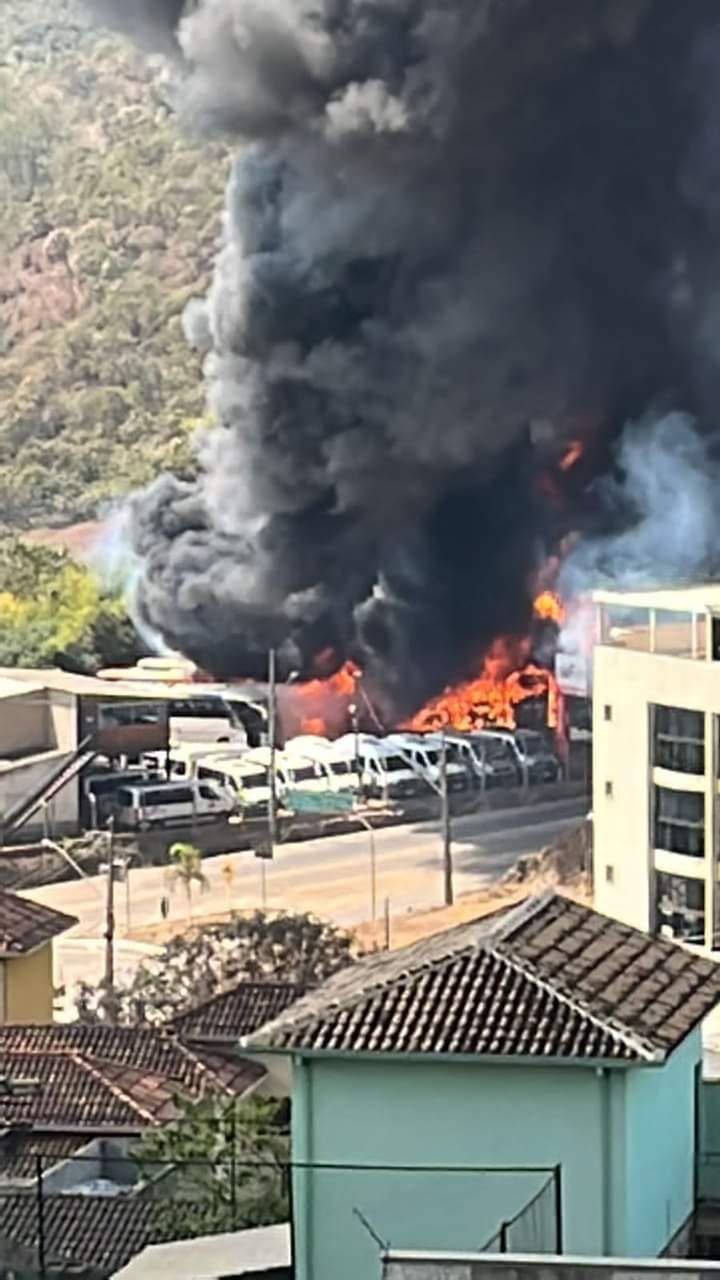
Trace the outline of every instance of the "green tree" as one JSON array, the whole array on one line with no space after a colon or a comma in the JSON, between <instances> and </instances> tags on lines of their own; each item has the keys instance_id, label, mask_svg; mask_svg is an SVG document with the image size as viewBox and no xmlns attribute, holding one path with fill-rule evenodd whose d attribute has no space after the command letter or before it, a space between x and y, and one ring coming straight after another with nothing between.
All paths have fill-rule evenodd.
<instances>
[{"instance_id":1,"label":"green tree","mask_svg":"<svg viewBox=\"0 0 720 1280\"><path fill-rule=\"evenodd\" d=\"M144 961L128 985L117 989L117 1020L123 1024L158 1023L244 980L273 980L293 983L303 990L316 985L336 971L354 962L356 948L352 935L328 922L305 913L257 913L247 916L236 915L226 922L195 928L171 938L159 954ZM101 1021L100 990L85 983L80 989L76 1007L79 1020L88 1024Z\"/></svg>"},{"instance_id":2,"label":"green tree","mask_svg":"<svg viewBox=\"0 0 720 1280\"><path fill-rule=\"evenodd\" d=\"M158 1220L171 1236L187 1237L262 1226L287 1221L289 1215L288 1172L290 1149L285 1105L274 1099L231 1100L210 1095L198 1102L178 1101L180 1117L170 1124L146 1133L132 1153L142 1176L149 1181L158 1180ZM167 1179L168 1195L163 1197L163 1179Z\"/></svg>"},{"instance_id":3,"label":"green tree","mask_svg":"<svg viewBox=\"0 0 720 1280\"><path fill-rule=\"evenodd\" d=\"M28 543L13 535L0 536L0 666L23 666L34 667L67 665L91 672L104 665L124 665L135 662L143 651L122 599L117 595L106 593L91 570L73 562L66 553Z\"/></svg>"},{"instance_id":4,"label":"green tree","mask_svg":"<svg viewBox=\"0 0 720 1280\"><path fill-rule=\"evenodd\" d=\"M207 890L209 883L207 877L202 869L202 856L200 850L192 844L183 842L176 842L170 847L169 854L171 861L175 864L169 876L170 883L174 886L182 885L186 896L189 919L192 919L192 899L193 889L196 884L201 892Z\"/></svg>"}]
</instances>

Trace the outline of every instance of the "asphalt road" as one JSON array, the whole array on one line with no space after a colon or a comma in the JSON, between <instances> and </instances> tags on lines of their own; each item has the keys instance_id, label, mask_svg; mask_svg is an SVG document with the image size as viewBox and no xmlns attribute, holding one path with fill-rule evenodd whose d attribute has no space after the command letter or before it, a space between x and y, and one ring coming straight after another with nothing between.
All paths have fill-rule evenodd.
<instances>
[{"instance_id":1,"label":"asphalt road","mask_svg":"<svg viewBox=\"0 0 720 1280\"><path fill-rule=\"evenodd\" d=\"M439 822L427 822L333 837L278 846L274 862L261 862L248 852L204 858L207 889L193 892L192 910L195 917L263 906L316 912L347 926L371 919L374 867L375 908L379 917L387 897L391 914L441 905L443 890L442 840ZM477 813L453 819L452 829L455 896L476 890L499 878L520 855L542 850L586 815L588 802L575 798L536 804L527 808ZM56 943L56 982L71 986L81 977L96 982L102 972L105 880L99 876L26 890L26 896L78 917L79 924ZM161 897L170 897L170 919L186 921L189 908L181 886L170 886L165 867L149 867L130 872L129 893L124 885L116 885L117 955L118 979L129 975L147 950L142 945L121 942L122 934L159 922Z\"/></svg>"}]
</instances>

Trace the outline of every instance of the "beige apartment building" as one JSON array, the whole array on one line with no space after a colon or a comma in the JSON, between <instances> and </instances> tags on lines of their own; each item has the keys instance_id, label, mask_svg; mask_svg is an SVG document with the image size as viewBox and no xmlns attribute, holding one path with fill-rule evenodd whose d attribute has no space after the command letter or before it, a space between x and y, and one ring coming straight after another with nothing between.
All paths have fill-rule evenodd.
<instances>
[{"instance_id":1,"label":"beige apartment building","mask_svg":"<svg viewBox=\"0 0 720 1280\"><path fill-rule=\"evenodd\" d=\"M594 762L593 773L594 858L593 869L596 909L636 927L717 949L720 944L720 842L718 830L720 683L720 585L710 584L676 589L594 593L596 632L593 671Z\"/></svg>"}]
</instances>

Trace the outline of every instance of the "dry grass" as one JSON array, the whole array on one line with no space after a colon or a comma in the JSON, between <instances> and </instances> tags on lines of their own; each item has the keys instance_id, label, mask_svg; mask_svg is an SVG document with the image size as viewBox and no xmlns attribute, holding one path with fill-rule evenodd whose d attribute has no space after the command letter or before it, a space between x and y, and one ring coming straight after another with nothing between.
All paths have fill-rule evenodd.
<instances>
[{"instance_id":1,"label":"dry grass","mask_svg":"<svg viewBox=\"0 0 720 1280\"><path fill-rule=\"evenodd\" d=\"M501 908L515 905L527 897L551 887L556 888L566 896L590 904L592 900L591 885L584 876L569 884L559 884L552 876L539 876L519 884L496 884L481 892L464 895L451 907L438 908L427 911L408 912L390 919L390 948L395 949L457 925L488 915ZM385 926L383 921L378 921L375 926L368 922L354 930L363 950L385 945Z\"/></svg>"}]
</instances>

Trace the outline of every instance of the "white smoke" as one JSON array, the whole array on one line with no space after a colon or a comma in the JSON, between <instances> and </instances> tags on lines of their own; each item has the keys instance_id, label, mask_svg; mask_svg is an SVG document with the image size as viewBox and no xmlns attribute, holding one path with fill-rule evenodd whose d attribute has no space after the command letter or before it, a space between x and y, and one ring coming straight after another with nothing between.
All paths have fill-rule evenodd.
<instances>
[{"instance_id":1,"label":"white smoke","mask_svg":"<svg viewBox=\"0 0 720 1280\"><path fill-rule=\"evenodd\" d=\"M616 475L598 482L603 507L625 524L622 532L580 542L569 556L561 574L560 589L568 599L597 588L633 589L686 582L712 572L720 556L720 524L716 507L720 490L720 465L712 454L713 438L699 436L692 416L674 411L658 419L645 419L629 424L620 440L616 458Z\"/></svg>"}]
</instances>

